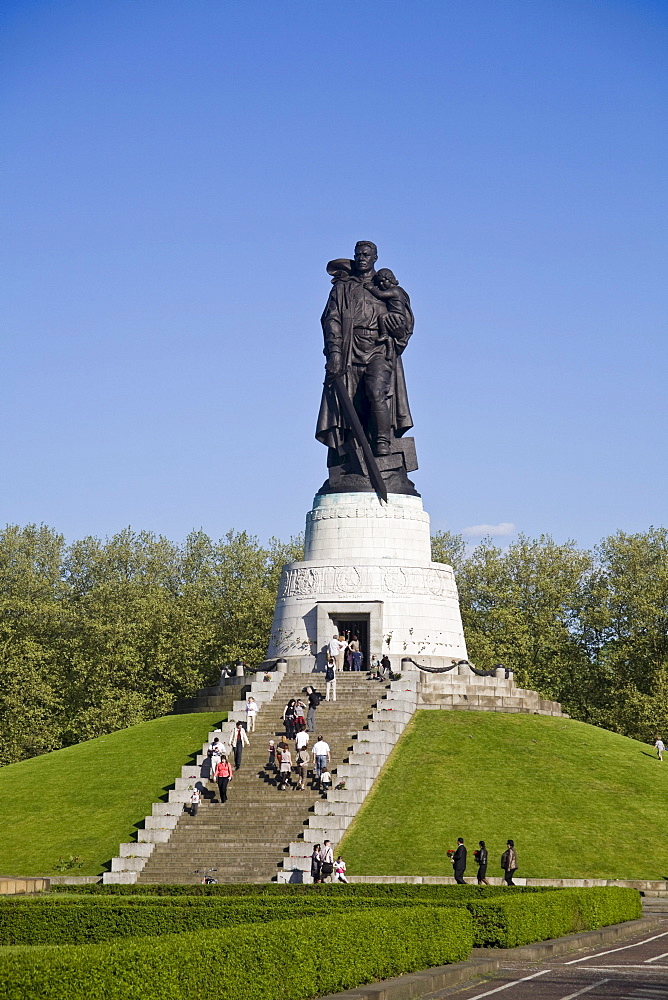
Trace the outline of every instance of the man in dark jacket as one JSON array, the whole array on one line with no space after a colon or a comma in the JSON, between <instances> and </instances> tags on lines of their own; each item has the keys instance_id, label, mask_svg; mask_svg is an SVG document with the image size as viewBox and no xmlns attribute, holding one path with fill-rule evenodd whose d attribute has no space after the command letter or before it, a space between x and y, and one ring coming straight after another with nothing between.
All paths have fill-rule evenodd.
<instances>
[{"instance_id":1,"label":"man in dark jacket","mask_svg":"<svg viewBox=\"0 0 668 1000\"><path fill-rule=\"evenodd\" d=\"M318 705L322 701L324 696L315 690L310 685L305 689L308 696L307 725L307 730L311 733L315 731L315 715Z\"/></svg>"},{"instance_id":2,"label":"man in dark jacket","mask_svg":"<svg viewBox=\"0 0 668 1000\"><path fill-rule=\"evenodd\" d=\"M514 846L514 840L510 839L507 842L507 848L501 859L501 866L504 871L504 880L508 886L514 886L513 876L518 866L517 861L517 857Z\"/></svg>"},{"instance_id":3,"label":"man in dark jacket","mask_svg":"<svg viewBox=\"0 0 668 1000\"><path fill-rule=\"evenodd\" d=\"M466 884L463 877L466 867L467 851L462 838L458 838L457 844L458 844L457 848L453 857L454 876L457 884Z\"/></svg>"}]
</instances>

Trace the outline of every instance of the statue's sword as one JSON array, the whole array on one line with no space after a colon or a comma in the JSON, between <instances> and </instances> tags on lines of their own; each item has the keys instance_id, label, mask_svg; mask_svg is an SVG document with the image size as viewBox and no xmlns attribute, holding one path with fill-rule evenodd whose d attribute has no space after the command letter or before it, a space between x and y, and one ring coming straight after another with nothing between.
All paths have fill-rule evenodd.
<instances>
[{"instance_id":1,"label":"statue's sword","mask_svg":"<svg viewBox=\"0 0 668 1000\"><path fill-rule=\"evenodd\" d=\"M386 503L388 502L387 489L369 442L363 429L357 413L346 387L344 379L344 373L339 373L331 379L334 386L342 409L351 427L364 456L371 483L379 497Z\"/></svg>"}]
</instances>

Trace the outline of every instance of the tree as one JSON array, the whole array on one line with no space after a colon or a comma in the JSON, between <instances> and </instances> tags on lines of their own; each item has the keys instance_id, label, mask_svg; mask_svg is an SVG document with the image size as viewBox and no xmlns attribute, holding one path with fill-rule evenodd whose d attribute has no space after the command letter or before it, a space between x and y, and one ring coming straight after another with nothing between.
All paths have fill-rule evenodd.
<instances>
[{"instance_id":1,"label":"tree","mask_svg":"<svg viewBox=\"0 0 668 1000\"><path fill-rule=\"evenodd\" d=\"M154 533L125 530L105 541L90 536L66 547L62 537L47 527L7 527L0 537L0 762L9 762L106 733L169 712L174 701L218 680L220 666L241 657L252 663L263 660L282 564L301 557L304 541L296 538L285 544L273 538L267 548L245 532L230 532L217 543L201 532L192 533L181 548Z\"/></svg>"},{"instance_id":2,"label":"tree","mask_svg":"<svg viewBox=\"0 0 668 1000\"><path fill-rule=\"evenodd\" d=\"M547 697L559 700L570 706L576 704L583 673L587 672L587 660L578 635L578 612L581 602L582 583L591 566L591 554L578 550L572 541L558 546L548 535L534 540L521 536L504 551L494 545L490 539L483 540L463 563L457 576L465 635L470 656L478 666L488 668L497 663L513 668L519 685L536 689Z\"/></svg>"},{"instance_id":3,"label":"tree","mask_svg":"<svg viewBox=\"0 0 668 1000\"><path fill-rule=\"evenodd\" d=\"M53 749L60 745L63 687L63 637L67 631L69 614L61 571L65 538L46 526L30 524L23 528L10 524L0 533L0 764Z\"/></svg>"},{"instance_id":4,"label":"tree","mask_svg":"<svg viewBox=\"0 0 668 1000\"><path fill-rule=\"evenodd\" d=\"M589 598L583 610L582 623L589 658L601 679L591 716L594 721L620 732L653 741L660 730L668 733L668 531L664 528L650 528L647 532L631 534L619 532L603 540L596 550L596 572L591 581Z\"/></svg>"},{"instance_id":5,"label":"tree","mask_svg":"<svg viewBox=\"0 0 668 1000\"><path fill-rule=\"evenodd\" d=\"M452 533L448 531L440 531L431 536L431 552L432 560L452 566L456 573L464 565L467 555L467 544L461 535Z\"/></svg>"}]
</instances>

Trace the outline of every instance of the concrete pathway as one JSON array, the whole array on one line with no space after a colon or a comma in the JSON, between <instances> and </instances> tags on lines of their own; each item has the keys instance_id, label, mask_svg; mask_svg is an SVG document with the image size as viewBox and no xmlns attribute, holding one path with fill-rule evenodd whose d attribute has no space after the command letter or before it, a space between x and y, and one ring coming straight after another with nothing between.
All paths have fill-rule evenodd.
<instances>
[{"instance_id":1,"label":"concrete pathway","mask_svg":"<svg viewBox=\"0 0 668 1000\"><path fill-rule=\"evenodd\" d=\"M590 948L546 962L510 961L492 978L427 994L432 1000L455 996L463 1000L482 1000L488 996L506 1000L573 1000L580 996L589 1000L668 1000L668 920L662 920L657 927L619 943Z\"/></svg>"}]
</instances>

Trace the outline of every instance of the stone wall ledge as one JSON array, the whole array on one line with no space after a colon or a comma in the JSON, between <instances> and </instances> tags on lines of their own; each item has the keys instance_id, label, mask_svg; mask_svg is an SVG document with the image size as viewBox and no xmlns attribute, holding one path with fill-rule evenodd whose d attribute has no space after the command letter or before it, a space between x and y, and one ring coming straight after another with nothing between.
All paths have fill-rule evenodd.
<instances>
[{"instance_id":1,"label":"stone wall ledge","mask_svg":"<svg viewBox=\"0 0 668 1000\"><path fill-rule=\"evenodd\" d=\"M668 882L664 880L635 880L591 878L521 878L515 875L514 882L520 886L551 886L557 888L613 886L634 888L641 892L668 891ZM357 876L348 874L348 881L352 883L371 884L437 884L456 885L454 877L442 876L407 876L397 875ZM493 885L504 885L503 878L488 876L488 881ZM465 875L465 881L470 884L476 884L476 878Z\"/></svg>"},{"instance_id":2,"label":"stone wall ledge","mask_svg":"<svg viewBox=\"0 0 668 1000\"><path fill-rule=\"evenodd\" d=\"M0 877L0 895L30 894L49 890L50 886L50 879L46 877Z\"/></svg>"},{"instance_id":3,"label":"stone wall ledge","mask_svg":"<svg viewBox=\"0 0 668 1000\"><path fill-rule=\"evenodd\" d=\"M401 734L405 728L407 723L396 719L388 717L381 720L373 719L369 720L367 726L368 732L375 732L382 731L392 733Z\"/></svg>"}]
</instances>

